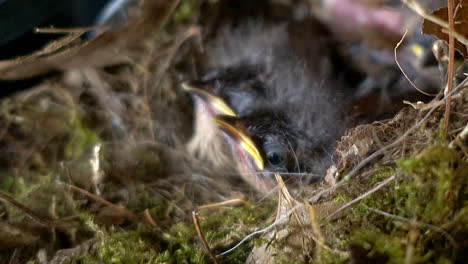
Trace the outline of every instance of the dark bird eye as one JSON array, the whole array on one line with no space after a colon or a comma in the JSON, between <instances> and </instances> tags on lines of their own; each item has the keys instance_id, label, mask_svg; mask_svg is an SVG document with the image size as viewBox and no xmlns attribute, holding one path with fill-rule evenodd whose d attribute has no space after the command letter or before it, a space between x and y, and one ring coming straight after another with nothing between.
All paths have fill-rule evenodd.
<instances>
[{"instance_id":1,"label":"dark bird eye","mask_svg":"<svg viewBox=\"0 0 468 264\"><path fill-rule=\"evenodd\" d=\"M283 163L284 159L282 155L276 152L271 152L267 155L269 163L273 165L281 165L279 164Z\"/></svg>"}]
</instances>

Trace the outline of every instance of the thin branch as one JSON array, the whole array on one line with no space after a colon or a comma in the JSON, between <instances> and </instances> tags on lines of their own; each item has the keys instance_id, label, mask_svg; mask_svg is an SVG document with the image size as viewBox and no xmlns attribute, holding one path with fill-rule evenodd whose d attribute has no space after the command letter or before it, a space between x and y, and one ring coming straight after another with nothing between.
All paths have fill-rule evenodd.
<instances>
[{"instance_id":1,"label":"thin branch","mask_svg":"<svg viewBox=\"0 0 468 264\"><path fill-rule=\"evenodd\" d=\"M448 69L446 97L447 97L445 109L444 135L447 137L450 123L450 116L451 96L449 95L453 88L454 63L455 47L455 41L453 33L454 31L454 18L453 14L454 8L453 0L448 0L448 10L449 32L449 60Z\"/></svg>"}]
</instances>

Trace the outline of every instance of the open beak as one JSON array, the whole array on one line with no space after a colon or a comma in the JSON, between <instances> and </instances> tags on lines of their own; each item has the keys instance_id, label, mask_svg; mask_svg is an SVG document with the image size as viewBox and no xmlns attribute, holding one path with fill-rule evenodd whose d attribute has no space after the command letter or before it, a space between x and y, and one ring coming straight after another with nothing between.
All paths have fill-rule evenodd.
<instances>
[{"instance_id":1,"label":"open beak","mask_svg":"<svg viewBox=\"0 0 468 264\"><path fill-rule=\"evenodd\" d=\"M200 88L198 88L188 83L182 83L182 89L187 92L195 95L199 97L210 105L217 110L220 114L233 117L237 115L236 114L224 101L224 100L219 97L212 94Z\"/></svg>"},{"instance_id":2,"label":"open beak","mask_svg":"<svg viewBox=\"0 0 468 264\"><path fill-rule=\"evenodd\" d=\"M259 150L258 149L252 139L243 132L242 129L237 127L235 121L238 119L228 116L218 116L212 120L222 129L237 142L239 143L240 147L248 153L252 158L256 165L259 170L264 170L264 162Z\"/></svg>"}]
</instances>

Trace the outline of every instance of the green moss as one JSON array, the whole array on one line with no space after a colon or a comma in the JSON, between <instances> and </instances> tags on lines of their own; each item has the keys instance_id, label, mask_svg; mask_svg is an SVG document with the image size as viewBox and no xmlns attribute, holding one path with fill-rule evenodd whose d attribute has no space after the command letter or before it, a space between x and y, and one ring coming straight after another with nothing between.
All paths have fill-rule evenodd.
<instances>
[{"instance_id":1,"label":"green moss","mask_svg":"<svg viewBox=\"0 0 468 264\"><path fill-rule=\"evenodd\" d=\"M82 121L78 118L74 118L68 125L67 129L70 135L69 141L65 149L65 157L68 159L75 159L81 157L86 150L100 141L99 137L96 132L90 129L84 125Z\"/></svg>"},{"instance_id":2,"label":"green moss","mask_svg":"<svg viewBox=\"0 0 468 264\"><path fill-rule=\"evenodd\" d=\"M404 183L399 186L396 199L398 209L401 215L412 219L415 218L427 223L442 224L448 219L452 218L461 204L467 201L466 190L468 182L468 163L462 159L462 155L454 150L444 145L440 144L428 148L424 150L417 156L400 161L397 165L406 173L404 174L408 177Z\"/></svg>"},{"instance_id":3,"label":"green moss","mask_svg":"<svg viewBox=\"0 0 468 264\"><path fill-rule=\"evenodd\" d=\"M131 202L131 208L135 211L143 211L147 209L149 210L151 214L155 219L157 221L166 219L169 215L170 206L163 200L154 196L154 192L144 184L136 184L134 187L135 191L134 192L136 196Z\"/></svg>"},{"instance_id":4,"label":"green moss","mask_svg":"<svg viewBox=\"0 0 468 264\"><path fill-rule=\"evenodd\" d=\"M134 263L137 264L151 264L162 263L153 244L153 242L146 233L138 231L123 231L115 233L109 234L104 234L97 245L96 254L75 258L72 263L90 264L95 263L120 264Z\"/></svg>"},{"instance_id":5,"label":"green moss","mask_svg":"<svg viewBox=\"0 0 468 264\"><path fill-rule=\"evenodd\" d=\"M377 230L370 230L364 231L364 230L355 233L352 239L353 243L355 243L361 247L366 251L366 258L375 260L377 259L381 261L380 263L396 264L403 263L405 258L406 246L403 239L402 241L399 237L389 235L381 232Z\"/></svg>"},{"instance_id":6,"label":"green moss","mask_svg":"<svg viewBox=\"0 0 468 264\"><path fill-rule=\"evenodd\" d=\"M224 209L220 208L211 210L211 212L205 212L200 218L201 227L210 246L216 253L220 253L225 250L230 248L247 234L256 230L263 223L273 210L273 203L268 202L260 205L248 206ZM164 238L168 242L167 249L163 254L168 256L176 262L173 263L207 263L206 254L200 246L193 224L183 223L179 223L171 228L170 231L164 234ZM223 258L226 263L244 263L253 246L254 241L248 241L242 246Z\"/></svg>"},{"instance_id":7,"label":"green moss","mask_svg":"<svg viewBox=\"0 0 468 264\"><path fill-rule=\"evenodd\" d=\"M365 249L369 258L386 259L387 263L400 263L404 261L407 244L407 238L410 227L408 221L415 221L421 223L414 230L419 233L418 240L414 242L413 260L419 263L432 262L443 262L448 259L465 259L462 255L465 250L455 250L449 236L458 241L468 233L467 225L462 221L468 199L467 191L468 179L468 164L463 158L462 154L450 148L443 142L438 142L413 156L399 161L397 165L400 171L395 182L369 196L358 205L353 212L346 215L346 219L358 225L354 232L350 244L355 243ZM371 212L370 207L376 208L407 220L407 221L398 220ZM446 235L436 231L427 225L435 226L435 228L446 226ZM388 178L390 172L385 174ZM343 229L341 225L337 230Z\"/></svg>"},{"instance_id":8,"label":"green moss","mask_svg":"<svg viewBox=\"0 0 468 264\"><path fill-rule=\"evenodd\" d=\"M3 191L8 191L13 187L14 183L14 177L13 177L9 175L0 175L0 190Z\"/></svg>"},{"instance_id":9,"label":"green moss","mask_svg":"<svg viewBox=\"0 0 468 264\"><path fill-rule=\"evenodd\" d=\"M319 264L334 263L334 264L349 263L349 260L347 256L342 256L328 249L322 248L320 252L320 255L315 257L313 263Z\"/></svg>"},{"instance_id":10,"label":"green moss","mask_svg":"<svg viewBox=\"0 0 468 264\"><path fill-rule=\"evenodd\" d=\"M246 263L246 260L250 254L252 250L252 243L245 243L235 250L229 254L228 254L222 258L222 262L224 263L237 264L242 264Z\"/></svg>"},{"instance_id":11,"label":"green moss","mask_svg":"<svg viewBox=\"0 0 468 264\"><path fill-rule=\"evenodd\" d=\"M379 183L395 174L395 170L392 168L387 167L383 167L375 166L374 171L375 169L375 171L370 179L369 184L372 186L378 183Z\"/></svg>"},{"instance_id":12,"label":"green moss","mask_svg":"<svg viewBox=\"0 0 468 264\"><path fill-rule=\"evenodd\" d=\"M56 218L73 215L77 212L75 203L67 190L57 182L56 175L52 173L48 175L37 175L34 179L27 182L21 177L16 178L12 188L12 194L15 200L32 210L39 215ZM15 222L19 222L27 216L21 211L20 211L13 207L7 207L9 214L9 220Z\"/></svg>"},{"instance_id":13,"label":"green moss","mask_svg":"<svg viewBox=\"0 0 468 264\"><path fill-rule=\"evenodd\" d=\"M205 259L205 255L203 249L198 246L198 241L196 236L196 232L193 226L186 223L178 223L171 228L170 231L164 234L163 237L167 243L166 248L161 254L167 260L172 262L169 263L206 263Z\"/></svg>"},{"instance_id":14,"label":"green moss","mask_svg":"<svg viewBox=\"0 0 468 264\"><path fill-rule=\"evenodd\" d=\"M156 240L157 235L141 231L128 231L122 230L111 233L104 232L98 228L90 218L84 217L91 229L101 235L100 242L95 245L93 252L87 255L75 259L74 263L86 264L103 263L119 264L124 263L201 263L212 263L207 254L200 244L194 225L190 222L180 222L173 225ZM219 253L231 247L249 232L256 230L265 218L271 214L272 204L268 203L259 206L247 206L236 208L224 209L220 208L209 211L204 211L199 220L206 239L215 253ZM249 241L233 252L222 258L223 262L230 263L244 263L253 246L253 241Z\"/></svg>"},{"instance_id":15,"label":"green moss","mask_svg":"<svg viewBox=\"0 0 468 264\"><path fill-rule=\"evenodd\" d=\"M297 264L306 264L307 262L304 258L302 252L298 252L295 254L294 255L288 254L282 251L282 248L277 248L276 252L278 252L278 254L274 256L274 262L272 263L279 264L288 264L292 263Z\"/></svg>"}]
</instances>

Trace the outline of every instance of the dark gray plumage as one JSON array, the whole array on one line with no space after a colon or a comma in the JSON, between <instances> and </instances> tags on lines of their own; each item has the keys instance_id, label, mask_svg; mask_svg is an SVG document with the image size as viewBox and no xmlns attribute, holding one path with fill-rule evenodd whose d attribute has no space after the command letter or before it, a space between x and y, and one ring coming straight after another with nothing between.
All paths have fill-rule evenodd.
<instances>
[{"instance_id":1,"label":"dark gray plumage","mask_svg":"<svg viewBox=\"0 0 468 264\"><path fill-rule=\"evenodd\" d=\"M264 167L260 168L256 165L252 156L243 149L241 139L221 124L220 128L226 132L239 168L245 179L261 191L267 191L274 186L272 172L277 172L305 181L316 181L325 175L325 170L331 163L331 157L336 141L343 133L347 126L344 116L346 109L343 98L348 92L334 64L337 57L331 44L332 40L319 22L314 20L306 22L297 22L272 26L252 22L235 30L228 29L221 33L219 38L207 48L209 55L208 65L213 69L200 79L191 84L221 98L237 113L235 117L218 116L218 120L230 125L251 139L263 159ZM304 35L309 42L297 38L297 34L291 37L292 32L302 31L294 26L307 31Z\"/></svg>"}]
</instances>

